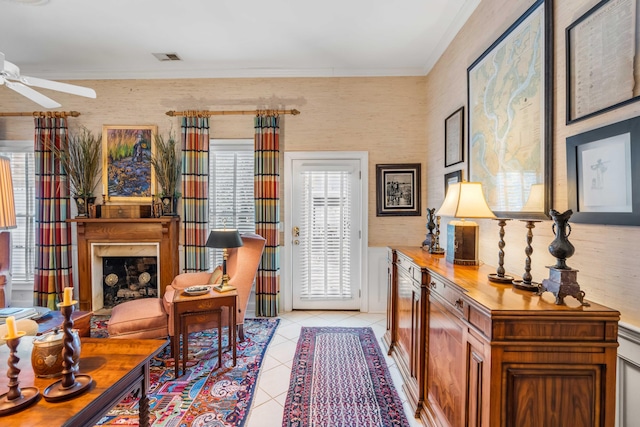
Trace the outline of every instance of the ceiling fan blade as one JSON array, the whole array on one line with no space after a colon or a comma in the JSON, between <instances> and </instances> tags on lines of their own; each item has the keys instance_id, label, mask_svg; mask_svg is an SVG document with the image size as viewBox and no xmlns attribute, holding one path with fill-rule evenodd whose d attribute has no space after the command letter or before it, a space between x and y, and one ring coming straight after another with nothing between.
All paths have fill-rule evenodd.
<instances>
[{"instance_id":1,"label":"ceiling fan blade","mask_svg":"<svg viewBox=\"0 0 640 427\"><path fill-rule=\"evenodd\" d=\"M26 85L59 91L72 94L90 98L96 98L96 94L94 90L86 87L53 81L39 78L24 76L20 76L19 80Z\"/></svg>"},{"instance_id":2,"label":"ceiling fan blade","mask_svg":"<svg viewBox=\"0 0 640 427\"><path fill-rule=\"evenodd\" d=\"M8 88L13 90L46 108L54 108L61 107L61 104L58 103L50 98L45 96L34 90L20 83L11 82L5 79L4 83Z\"/></svg>"}]
</instances>

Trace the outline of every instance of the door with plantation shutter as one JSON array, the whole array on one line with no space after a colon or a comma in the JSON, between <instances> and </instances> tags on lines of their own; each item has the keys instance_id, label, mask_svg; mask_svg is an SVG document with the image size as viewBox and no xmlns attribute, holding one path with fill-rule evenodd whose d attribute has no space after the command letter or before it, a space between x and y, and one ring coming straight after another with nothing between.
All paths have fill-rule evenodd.
<instances>
[{"instance_id":1,"label":"door with plantation shutter","mask_svg":"<svg viewBox=\"0 0 640 427\"><path fill-rule=\"evenodd\" d=\"M292 164L293 191L292 228L288 232L292 241L292 267L293 309L325 309L348 310L360 308L360 238L361 234L360 221L360 160L336 160L294 160Z\"/></svg>"}]
</instances>

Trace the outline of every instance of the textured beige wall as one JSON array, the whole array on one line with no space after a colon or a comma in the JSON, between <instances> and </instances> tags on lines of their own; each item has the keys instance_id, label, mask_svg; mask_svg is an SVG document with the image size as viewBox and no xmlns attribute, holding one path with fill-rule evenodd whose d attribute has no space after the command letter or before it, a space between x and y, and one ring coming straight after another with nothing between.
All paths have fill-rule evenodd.
<instances>
[{"instance_id":1,"label":"textured beige wall","mask_svg":"<svg viewBox=\"0 0 640 427\"><path fill-rule=\"evenodd\" d=\"M483 0L474 13L427 77L427 109L426 120L428 156L429 160L427 176L427 207L438 207L443 199L443 174L462 168L458 164L445 169L443 159L444 119L452 112L466 103L466 70L496 39L532 5L535 1ZM640 265L637 261L637 243L640 238L640 227L609 226L585 224L572 224L573 230L570 240L576 248L576 253L567 263L579 271L578 280L587 298L620 310L624 321L640 327ZM555 42L554 106L555 110L553 149L554 194L552 207L559 211L568 209L565 150L567 137L636 116L640 113L640 102L570 125L565 125L565 28L595 4L598 0L555 0L554 14ZM506 228L505 269L519 276L524 272L526 230L522 221L511 221ZM549 276L545 266L554 264L555 260L546 249L553 239L550 220L536 225L533 241L532 272L534 280L539 281ZM490 265L497 265L498 229L494 221L480 221L481 238L480 259ZM571 305L574 300L570 297L566 299ZM462 167L466 173L466 162Z\"/></svg>"},{"instance_id":2,"label":"textured beige wall","mask_svg":"<svg viewBox=\"0 0 640 427\"><path fill-rule=\"evenodd\" d=\"M101 132L101 125L156 124L161 132L166 132L172 127L179 132L180 120L164 114L170 110L250 110L261 108L300 109L301 115L284 117L281 132L284 151L369 151L369 246L406 243L410 241L421 242L424 238L425 216L377 218L375 214L375 165L381 163L422 163L423 171L426 165L424 77L403 77L398 78L338 78L132 80L72 81L94 88L99 96L93 100L42 90L64 105L64 111L81 111L81 117L69 119L69 127L85 126L95 133ZM215 138L253 138L253 117L249 116L213 116L210 122L210 135ZM33 119L29 117L19 118L0 118L0 139L33 139ZM0 111L33 111L38 106L5 89L1 90Z\"/></svg>"}]
</instances>

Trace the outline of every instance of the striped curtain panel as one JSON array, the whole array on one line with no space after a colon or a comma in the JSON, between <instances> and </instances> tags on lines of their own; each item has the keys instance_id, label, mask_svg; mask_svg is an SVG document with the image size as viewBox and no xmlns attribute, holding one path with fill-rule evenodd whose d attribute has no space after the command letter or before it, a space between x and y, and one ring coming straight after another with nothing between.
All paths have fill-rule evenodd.
<instances>
[{"instance_id":1,"label":"striped curtain panel","mask_svg":"<svg viewBox=\"0 0 640 427\"><path fill-rule=\"evenodd\" d=\"M279 283L279 240L278 233L280 213L279 178L279 116L267 115L258 115L255 119L255 203L256 233L266 238L266 245L256 277L256 316L274 317L278 315Z\"/></svg>"},{"instance_id":2,"label":"striped curtain panel","mask_svg":"<svg viewBox=\"0 0 640 427\"><path fill-rule=\"evenodd\" d=\"M35 224L36 230L35 240L36 253L34 277L34 305L57 309L56 303L63 301L63 288L73 286L72 267L71 226L65 221L70 218L70 201L67 177L53 153L51 147L60 148L67 137L67 119L59 117L37 117L35 121L34 149L35 153L35 184L36 206Z\"/></svg>"},{"instance_id":3,"label":"striped curtain panel","mask_svg":"<svg viewBox=\"0 0 640 427\"><path fill-rule=\"evenodd\" d=\"M205 244L207 239L208 223L209 167L209 117L182 117L182 192L183 214L182 219L184 231L184 272L206 271L209 267L209 263Z\"/></svg>"}]
</instances>

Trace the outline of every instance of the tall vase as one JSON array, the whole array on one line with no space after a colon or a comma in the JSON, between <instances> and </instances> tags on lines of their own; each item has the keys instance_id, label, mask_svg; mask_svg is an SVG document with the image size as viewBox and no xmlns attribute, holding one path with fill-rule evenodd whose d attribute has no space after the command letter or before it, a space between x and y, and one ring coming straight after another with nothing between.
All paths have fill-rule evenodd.
<instances>
[{"instance_id":1,"label":"tall vase","mask_svg":"<svg viewBox=\"0 0 640 427\"><path fill-rule=\"evenodd\" d=\"M75 217L81 218L85 218L89 216L90 205L91 206L95 204L96 197L92 196L79 196L74 198L77 209L77 216Z\"/></svg>"},{"instance_id":2,"label":"tall vase","mask_svg":"<svg viewBox=\"0 0 640 427\"><path fill-rule=\"evenodd\" d=\"M571 269L566 263L566 259L572 256L575 251L575 247L569 242L568 237L571 233L571 227L568 222L573 212L570 210L560 213L552 209L550 211L550 215L554 222L552 229L555 235L555 238L549 246L549 251L557 260L555 265L553 268L564 270Z\"/></svg>"}]
</instances>

